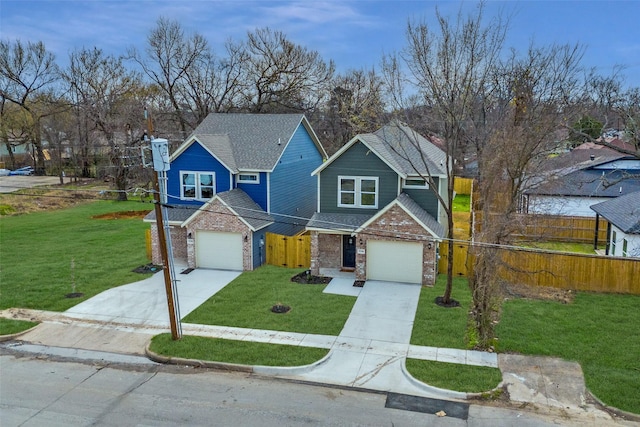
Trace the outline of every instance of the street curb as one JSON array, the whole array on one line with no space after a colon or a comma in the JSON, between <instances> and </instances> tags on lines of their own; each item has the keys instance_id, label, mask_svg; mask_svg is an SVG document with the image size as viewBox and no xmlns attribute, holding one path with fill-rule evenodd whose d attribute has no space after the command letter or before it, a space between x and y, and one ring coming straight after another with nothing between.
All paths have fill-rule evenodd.
<instances>
[{"instance_id":1,"label":"street curb","mask_svg":"<svg viewBox=\"0 0 640 427\"><path fill-rule=\"evenodd\" d=\"M588 389L586 389L589 396L600 405L607 411L612 413L618 416L634 421L640 421L640 414L633 413L623 410L617 408L606 404L602 401L596 396Z\"/></svg>"},{"instance_id":2,"label":"street curb","mask_svg":"<svg viewBox=\"0 0 640 427\"><path fill-rule=\"evenodd\" d=\"M40 324L39 322L38 324L26 330L12 334L4 335L0 335L0 342L4 342L13 340L33 330L38 327Z\"/></svg>"},{"instance_id":3,"label":"street curb","mask_svg":"<svg viewBox=\"0 0 640 427\"><path fill-rule=\"evenodd\" d=\"M306 365L291 367L281 367L265 366L259 365L253 366L253 372L257 374L275 376L292 376L304 374L309 372L316 367L320 366L327 362L333 350L330 350L323 358L313 363Z\"/></svg>"},{"instance_id":4,"label":"street curb","mask_svg":"<svg viewBox=\"0 0 640 427\"><path fill-rule=\"evenodd\" d=\"M201 367L227 371L231 371L249 373L253 373L254 370L252 366L246 365L228 363L207 361L195 359L190 359L175 357L160 355L150 350L150 341L145 347L145 355L151 360L159 363L168 364L184 365L197 367Z\"/></svg>"}]
</instances>

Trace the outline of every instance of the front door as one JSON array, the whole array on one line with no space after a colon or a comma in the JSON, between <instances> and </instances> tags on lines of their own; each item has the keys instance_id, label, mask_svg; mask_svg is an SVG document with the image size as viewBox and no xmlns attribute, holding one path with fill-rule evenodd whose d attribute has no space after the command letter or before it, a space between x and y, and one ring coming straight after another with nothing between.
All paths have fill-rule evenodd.
<instances>
[{"instance_id":1,"label":"front door","mask_svg":"<svg viewBox=\"0 0 640 427\"><path fill-rule=\"evenodd\" d=\"M355 258L356 254L355 237L348 235L343 235L343 268L355 268Z\"/></svg>"}]
</instances>

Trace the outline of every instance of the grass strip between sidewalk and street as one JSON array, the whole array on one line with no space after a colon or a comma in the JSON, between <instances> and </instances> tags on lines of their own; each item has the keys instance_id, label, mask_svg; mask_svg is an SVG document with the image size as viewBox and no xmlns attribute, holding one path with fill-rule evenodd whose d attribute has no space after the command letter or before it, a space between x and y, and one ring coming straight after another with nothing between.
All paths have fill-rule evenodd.
<instances>
[{"instance_id":1,"label":"grass strip between sidewalk and street","mask_svg":"<svg viewBox=\"0 0 640 427\"><path fill-rule=\"evenodd\" d=\"M154 336L151 342L150 350L160 355L190 359L249 365L293 367L311 364L320 360L328 354L328 349L277 344L252 342L193 336L184 336L179 340L172 340L170 333Z\"/></svg>"},{"instance_id":2,"label":"grass strip between sidewalk and street","mask_svg":"<svg viewBox=\"0 0 640 427\"><path fill-rule=\"evenodd\" d=\"M5 335L10 335L25 331L39 324L36 322L34 322L4 318L0 318L0 336Z\"/></svg>"},{"instance_id":3,"label":"grass strip between sidewalk and street","mask_svg":"<svg viewBox=\"0 0 640 427\"><path fill-rule=\"evenodd\" d=\"M407 371L416 379L429 385L440 388L470 393L479 393L488 392L496 388L502 380L501 371L496 368L468 365L464 365L442 362L415 359L407 358L406 363Z\"/></svg>"}]
</instances>

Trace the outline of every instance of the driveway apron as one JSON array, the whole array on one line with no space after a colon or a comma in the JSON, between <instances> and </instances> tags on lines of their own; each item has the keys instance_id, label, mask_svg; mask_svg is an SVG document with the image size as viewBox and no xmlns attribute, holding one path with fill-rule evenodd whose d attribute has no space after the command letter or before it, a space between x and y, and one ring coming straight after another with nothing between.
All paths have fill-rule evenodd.
<instances>
[{"instance_id":1,"label":"driveway apron","mask_svg":"<svg viewBox=\"0 0 640 427\"><path fill-rule=\"evenodd\" d=\"M140 326L167 326L169 322L168 307L163 272L159 272L147 279L107 290L69 309L64 314L70 317ZM237 277L242 272L217 270L196 269L187 274L177 274L177 291L181 318L184 317Z\"/></svg>"},{"instance_id":2,"label":"driveway apron","mask_svg":"<svg viewBox=\"0 0 640 427\"><path fill-rule=\"evenodd\" d=\"M403 366L408 350L415 315L421 288L420 284L374 281L367 281L363 287L344 327L334 344L326 362L301 375L306 380L385 391L390 391L432 397L442 397L437 393L431 393L423 388L416 387L404 373Z\"/></svg>"}]
</instances>

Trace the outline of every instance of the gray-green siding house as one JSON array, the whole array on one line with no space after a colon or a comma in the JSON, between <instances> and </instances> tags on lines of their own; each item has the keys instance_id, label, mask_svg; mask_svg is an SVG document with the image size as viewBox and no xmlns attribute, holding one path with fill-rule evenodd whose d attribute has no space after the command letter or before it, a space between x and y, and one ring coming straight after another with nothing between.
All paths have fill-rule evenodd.
<instances>
[{"instance_id":1,"label":"gray-green siding house","mask_svg":"<svg viewBox=\"0 0 640 427\"><path fill-rule=\"evenodd\" d=\"M428 284L434 284L437 271L437 245L445 234L446 215L439 202L436 193L446 196L447 181L445 152L404 124L394 122L373 133L357 135L311 174L318 177L318 209L305 228L311 233L311 269L313 274L322 274L321 269L337 269L355 272L355 280L381 280Z\"/></svg>"}]
</instances>

